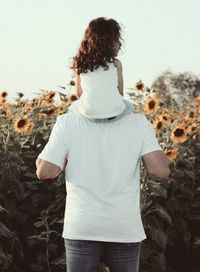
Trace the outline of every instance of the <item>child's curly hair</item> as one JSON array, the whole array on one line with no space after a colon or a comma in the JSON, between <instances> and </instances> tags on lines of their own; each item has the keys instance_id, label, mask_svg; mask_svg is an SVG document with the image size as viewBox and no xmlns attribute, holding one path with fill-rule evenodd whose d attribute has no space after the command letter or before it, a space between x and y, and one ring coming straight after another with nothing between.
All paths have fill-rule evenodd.
<instances>
[{"instance_id":1,"label":"child's curly hair","mask_svg":"<svg viewBox=\"0 0 200 272\"><path fill-rule=\"evenodd\" d=\"M123 40L121 33L122 29L119 23L113 19L107 19L104 17L98 17L90 22L88 26L85 31L84 35L77 53L73 58L72 65L70 69L76 70L77 74L83 73L87 73L88 70L92 71L100 66L105 67L105 70L108 70L109 68L106 62L113 62L116 55L115 43L119 43L120 50L122 44L120 40Z\"/></svg>"}]
</instances>

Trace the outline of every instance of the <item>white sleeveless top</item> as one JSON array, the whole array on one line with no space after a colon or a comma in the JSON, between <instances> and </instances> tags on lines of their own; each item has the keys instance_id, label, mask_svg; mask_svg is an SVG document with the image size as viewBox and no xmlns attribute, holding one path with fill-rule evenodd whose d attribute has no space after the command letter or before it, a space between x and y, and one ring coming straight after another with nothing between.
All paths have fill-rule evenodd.
<instances>
[{"instance_id":1,"label":"white sleeveless top","mask_svg":"<svg viewBox=\"0 0 200 272\"><path fill-rule=\"evenodd\" d=\"M78 111L82 115L88 118L96 119L101 118L107 118L116 116L120 114L124 111L125 107L124 103L123 98L120 94L118 88L118 80L117 67L115 67L114 63L107 63L109 67L109 70L104 70L105 68L101 66L92 72L90 70L86 73L81 73L80 75L81 83L81 87L83 92L81 96L78 100L74 101L72 105L69 107L69 111Z\"/></svg>"}]
</instances>

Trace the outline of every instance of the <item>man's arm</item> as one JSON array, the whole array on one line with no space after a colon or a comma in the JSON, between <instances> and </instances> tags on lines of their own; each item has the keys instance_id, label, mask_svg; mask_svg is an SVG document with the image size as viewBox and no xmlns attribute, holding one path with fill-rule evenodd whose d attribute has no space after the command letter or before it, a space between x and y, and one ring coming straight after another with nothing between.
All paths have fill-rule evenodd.
<instances>
[{"instance_id":1,"label":"man's arm","mask_svg":"<svg viewBox=\"0 0 200 272\"><path fill-rule=\"evenodd\" d=\"M170 161L163 151L157 150L159 151L156 151L150 152L142 156L142 161L150 177L160 179L166 179L168 178L170 174L170 170L169 167Z\"/></svg>"},{"instance_id":2,"label":"man's arm","mask_svg":"<svg viewBox=\"0 0 200 272\"><path fill-rule=\"evenodd\" d=\"M57 177L63 169L67 161L68 148L69 140L69 136L67 137L65 132L69 130L66 127L65 116L57 116L57 119L54 125L52 130L48 141L42 151L38 156L36 160L36 169L37 167L36 173L37 177L42 180L47 179L51 179Z\"/></svg>"},{"instance_id":3,"label":"man's arm","mask_svg":"<svg viewBox=\"0 0 200 272\"><path fill-rule=\"evenodd\" d=\"M36 161L36 165L37 171L36 169L36 174L39 180L51 179L55 178L61 173L62 169L58 166L54 164L39 158Z\"/></svg>"}]
</instances>

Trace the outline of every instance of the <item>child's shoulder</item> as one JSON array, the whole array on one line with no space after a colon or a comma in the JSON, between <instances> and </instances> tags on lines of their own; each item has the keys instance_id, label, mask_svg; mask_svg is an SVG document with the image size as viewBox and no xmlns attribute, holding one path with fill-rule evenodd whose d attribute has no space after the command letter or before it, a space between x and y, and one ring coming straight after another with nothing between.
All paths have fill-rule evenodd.
<instances>
[{"instance_id":1,"label":"child's shoulder","mask_svg":"<svg viewBox=\"0 0 200 272\"><path fill-rule=\"evenodd\" d=\"M114 58L114 65L118 68L122 67L122 64L120 60L116 58Z\"/></svg>"}]
</instances>

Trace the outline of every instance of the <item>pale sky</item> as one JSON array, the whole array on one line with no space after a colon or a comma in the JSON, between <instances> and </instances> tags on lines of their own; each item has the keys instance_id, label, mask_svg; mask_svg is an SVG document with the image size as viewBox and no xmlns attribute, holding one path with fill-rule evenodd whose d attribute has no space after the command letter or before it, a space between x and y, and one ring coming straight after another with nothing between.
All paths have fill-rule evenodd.
<instances>
[{"instance_id":1,"label":"pale sky","mask_svg":"<svg viewBox=\"0 0 200 272\"><path fill-rule=\"evenodd\" d=\"M163 71L169 68L176 72L191 71L200 76L200 0L102 0L98 1L92 0L77 1L67 0L0 0L0 90L6 90L9 94L9 99L16 97L16 92L23 92L26 98L33 98L40 89L63 91L57 86L66 86L70 78L69 59L76 54L86 27L92 19L102 16L115 19L124 26L124 44L123 51L118 57L123 65L123 71L125 92L140 79L149 87L153 80Z\"/></svg>"}]
</instances>

